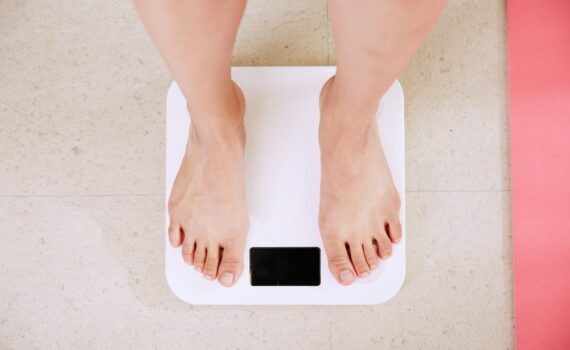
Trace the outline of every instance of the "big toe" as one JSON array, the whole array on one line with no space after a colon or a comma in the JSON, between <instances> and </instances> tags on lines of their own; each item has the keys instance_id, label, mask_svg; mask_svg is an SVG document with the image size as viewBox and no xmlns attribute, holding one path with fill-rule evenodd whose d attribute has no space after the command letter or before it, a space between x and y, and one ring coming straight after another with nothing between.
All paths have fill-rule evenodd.
<instances>
[{"instance_id":1,"label":"big toe","mask_svg":"<svg viewBox=\"0 0 570 350\"><path fill-rule=\"evenodd\" d=\"M238 280L243 270L243 248L230 245L224 247L222 251L222 255L220 264L218 272L218 280L223 286L228 287L232 287Z\"/></svg>"},{"instance_id":2,"label":"big toe","mask_svg":"<svg viewBox=\"0 0 570 350\"><path fill-rule=\"evenodd\" d=\"M332 242L325 242L325 248L327 253L329 269L337 281L342 285L350 285L356 280L356 276L346 245L340 241L336 241Z\"/></svg>"},{"instance_id":3,"label":"big toe","mask_svg":"<svg viewBox=\"0 0 570 350\"><path fill-rule=\"evenodd\" d=\"M181 233L181 228L178 224L171 220L170 224L169 225L168 234L170 243L173 248L177 248L182 244L183 240L182 231Z\"/></svg>"}]
</instances>

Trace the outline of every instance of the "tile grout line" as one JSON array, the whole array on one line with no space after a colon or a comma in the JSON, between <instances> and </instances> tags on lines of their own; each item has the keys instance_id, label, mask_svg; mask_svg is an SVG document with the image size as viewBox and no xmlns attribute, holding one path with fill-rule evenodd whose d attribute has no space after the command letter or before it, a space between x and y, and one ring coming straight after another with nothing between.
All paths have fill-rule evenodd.
<instances>
[{"instance_id":1,"label":"tile grout line","mask_svg":"<svg viewBox=\"0 0 570 350\"><path fill-rule=\"evenodd\" d=\"M0 195L0 199L21 198L93 198L152 198L156 197L163 198L165 193L145 193L143 194L77 194L57 195L35 194ZM406 191L406 194L437 193L510 193L512 189L499 189L497 190L416 190Z\"/></svg>"},{"instance_id":2,"label":"tile grout line","mask_svg":"<svg viewBox=\"0 0 570 350\"><path fill-rule=\"evenodd\" d=\"M480 190L474 189L476 190L410 190L405 192L408 193L510 193L512 189L506 189L484 190Z\"/></svg>"},{"instance_id":3,"label":"tile grout line","mask_svg":"<svg viewBox=\"0 0 570 350\"><path fill-rule=\"evenodd\" d=\"M328 1L324 0L325 2L325 7L326 27L326 36L327 54L327 66L330 66L330 27L328 8Z\"/></svg>"},{"instance_id":4,"label":"tile grout line","mask_svg":"<svg viewBox=\"0 0 570 350\"><path fill-rule=\"evenodd\" d=\"M150 198L155 197L164 197L164 194L160 193L148 193L144 194L73 194L59 195L37 194L31 194L9 195L0 195L0 199L9 198L99 198L115 198L142 197L146 197Z\"/></svg>"}]
</instances>

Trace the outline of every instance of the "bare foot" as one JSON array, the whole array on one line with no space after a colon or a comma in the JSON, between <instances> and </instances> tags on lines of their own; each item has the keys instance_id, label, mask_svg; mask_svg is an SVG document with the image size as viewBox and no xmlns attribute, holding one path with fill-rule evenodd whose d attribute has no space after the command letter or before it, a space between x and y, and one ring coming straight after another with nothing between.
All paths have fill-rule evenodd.
<instances>
[{"instance_id":1,"label":"bare foot","mask_svg":"<svg viewBox=\"0 0 570 350\"><path fill-rule=\"evenodd\" d=\"M321 150L321 186L319 224L323 241L328 258L329 269L340 284L349 286L359 277L367 277L380 263L379 258L386 259L392 254L392 245L401 240L401 227L399 219L400 199L396 189L382 149L375 116L377 104L354 110L344 102L335 87L334 77L324 85L321 94L321 121L319 131L319 139Z\"/></svg>"},{"instance_id":2,"label":"bare foot","mask_svg":"<svg viewBox=\"0 0 570 350\"><path fill-rule=\"evenodd\" d=\"M245 131L243 121L245 105L242 91L234 84L229 97L217 100L217 107L210 109L216 114L198 118L195 113L208 113L203 111L193 111L193 118L201 121L192 123L186 152L175 181L169 201L169 210L170 218L169 237L173 248L182 245L183 260L193 266L208 280L218 279L221 284L228 287L236 283L243 270L243 258L244 246L248 228L248 215L245 190L244 167ZM206 128L203 124L205 120L215 120L224 122L213 123Z\"/></svg>"}]
</instances>

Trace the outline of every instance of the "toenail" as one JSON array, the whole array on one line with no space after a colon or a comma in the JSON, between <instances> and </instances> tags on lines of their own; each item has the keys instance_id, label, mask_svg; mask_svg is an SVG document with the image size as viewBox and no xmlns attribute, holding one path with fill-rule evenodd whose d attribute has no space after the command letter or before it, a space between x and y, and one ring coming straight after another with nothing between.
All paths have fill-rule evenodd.
<instances>
[{"instance_id":1,"label":"toenail","mask_svg":"<svg viewBox=\"0 0 570 350\"><path fill-rule=\"evenodd\" d=\"M209 275L205 275L205 279L210 280L210 282L213 278L213 276Z\"/></svg>"},{"instance_id":2,"label":"toenail","mask_svg":"<svg viewBox=\"0 0 570 350\"><path fill-rule=\"evenodd\" d=\"M365 272L361 274L360 273L360 277L365 278L369 276L369 272Z\"/></svg>"},{"instance_id":3,"label":"toenail","mask_svg":"<svg viewBox=\"0 0 570 350\"><path fill-rule=\"evenodd\" d=\"M233 277L234 277L232 273L225 272L221 274L220 278L220 282L226 285L230 285L233 281Z\"/></svg>"},{"instance_id":4,"label":"toenail","mask_svg":"<svg viewBox=\"0 0 570 350\"><path fill-rule=\"evenodd\" d=\"M195 266L195 270L199 272L203 271L202 270L199 266Z\"/></svg>"},{"instance_id":5,"label":"toenail","mask_svg":"<svg viewBox=\"0 0 570 350\"><path fill-rule=\"evenodd\" d=\"M371 264L370 267L373 271L376 267L376 265L375 264Z\"/></svg>"},{"instance_id":6,"label":"toenail","mask_svg":"<svg viewBox=\"0 0 570 350\"><path fill-rule=\"evenodd\" d=\"M341 272L339 276L341 281L347 283L345 282L350 282L353 280L354 276L351 270L345 270Z\"/></svg>"}]
</instances>

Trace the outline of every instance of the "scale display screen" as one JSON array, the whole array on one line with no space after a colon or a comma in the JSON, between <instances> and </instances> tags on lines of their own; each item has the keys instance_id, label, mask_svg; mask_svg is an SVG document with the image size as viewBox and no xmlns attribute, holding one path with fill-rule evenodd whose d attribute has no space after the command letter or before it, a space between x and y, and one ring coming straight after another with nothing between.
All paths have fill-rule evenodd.
<instances>
[{"instance_id":1,"label":"scale display screen","mask_svg":"<svg viewBox=\"0 0 570 350\"><path fill-rule=\"evenodd\" d=\"M320 248L316 247L254 247L250 249L250 274L252 286L320 286Z\"/></svg>"}]
</instances>

